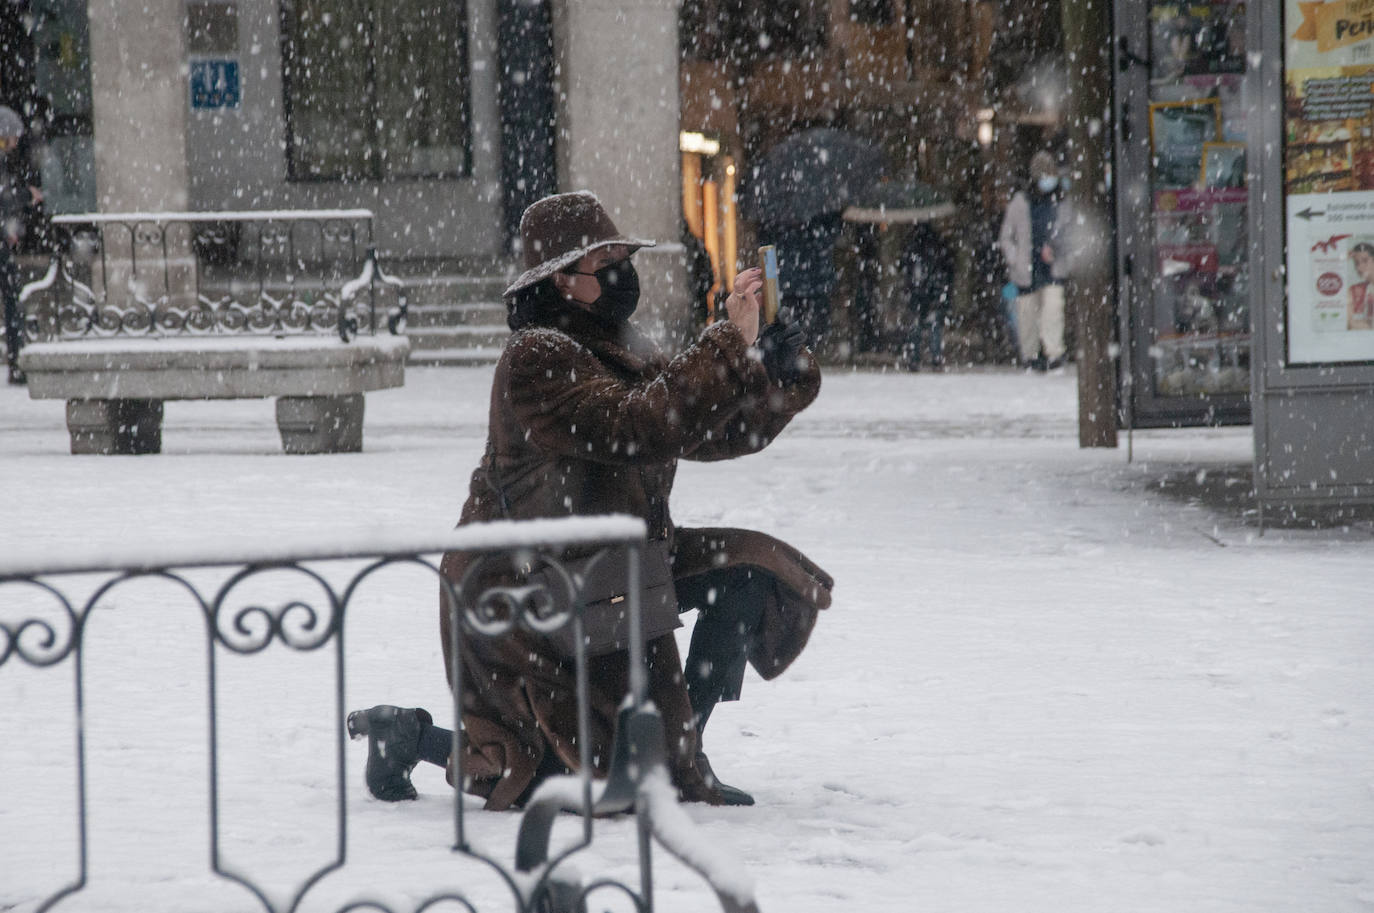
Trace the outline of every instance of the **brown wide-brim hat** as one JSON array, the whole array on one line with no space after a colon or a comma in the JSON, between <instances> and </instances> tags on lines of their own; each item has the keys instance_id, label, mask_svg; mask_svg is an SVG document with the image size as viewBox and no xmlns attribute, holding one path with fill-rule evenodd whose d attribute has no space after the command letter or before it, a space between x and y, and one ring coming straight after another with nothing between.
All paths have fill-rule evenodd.
<instances>
[{"instance_id":1,"label":"brown wide-brim hat","mask_svg":"<svg viewBox=\"0 0 1374 913\"><path fill-rule=\"evenodd\" d=\"M634 249L656 246L654 241L626 237L617 229L597 197L588 191L577 191L544 197L528 206L522 216L520 228L525 270L504 292L504 296L509 296L542 280L571 265L593 250L612 245L624 245Z\"/></svg>"}]
</instances>

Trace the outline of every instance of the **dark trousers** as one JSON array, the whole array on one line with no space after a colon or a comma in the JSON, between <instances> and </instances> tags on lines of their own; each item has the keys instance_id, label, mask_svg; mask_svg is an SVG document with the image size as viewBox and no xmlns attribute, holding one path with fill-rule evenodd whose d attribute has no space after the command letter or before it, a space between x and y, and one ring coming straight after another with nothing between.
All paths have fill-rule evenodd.
<instances>
[{"instance_id":1,"label":"dark trousers","mask_svg":"<svg viewBox=\"0 0 1374 913\"><path fill-rule=\"evenodd\" d=\"M771 596L775 583L771 574L752 567L731 567L692 576L675 581L680 613L696 608L698 614L684 666L685 679L691 706L701 729L717 702L739 700L749 650L761 621L766 599Z\"/></svg>"},{"instance_id":2,"label":"dark trousers","mask_svg":"<svg viewBox=\"0 0 1374 913\"><path fill-rule=\"evenodd\" d=\"M703 729L716 702L739 700L749 650L761 621L766 600L772 596L776 584L772 575L756 568L733 567L708 572L674 581L680 612L696 609L698 613L684 667L686 686L699 731ZM417 753L418 758L445 767L453 746L453 732L431 724L422 730ZM548 776L567 772L554 751L545 751L537 776L515 805L523 806L536 786Z\"/></svg>"},{"instance_id":3,"label":"dark trousers","mask_svg":"<svg viewBox=\"0 0 1374 913\"><path fill-rule=\"evenodd\" d=\"M908 338L904 348L908 366L914 369L920 366L924 349L928 346L931 364L936 367L943 365L943 332L948 319L949 312L947 308L913 309L916 316L908 334Z\"/></svg>"},{"instance_id":4,"label":"dark trousers","mask_svg":"<svg viewBox=\"0 0 1374 913\"><path fill-rule=\"evenodd\" d=\"M806 346L814 351L824 342L830 331L830 302L828 296L812 296L792 295L784 300L784 304L792 309L792 319L801 326L805 334Z\"/></svg>"},{"instance_id":5,"label":"dark trousers","mask_svg":"<svg viewBox=\"0 0 1374 913\"><path fill-rule=\"evenodd\" d=\"M0 239L0 298L3 298L4 320L4 339L7 363L12 376L17 369L17 359L22 340L23 323L18 301L19 287L19 279L14 253L4 241Z\"/></svg>"}]
</instances>

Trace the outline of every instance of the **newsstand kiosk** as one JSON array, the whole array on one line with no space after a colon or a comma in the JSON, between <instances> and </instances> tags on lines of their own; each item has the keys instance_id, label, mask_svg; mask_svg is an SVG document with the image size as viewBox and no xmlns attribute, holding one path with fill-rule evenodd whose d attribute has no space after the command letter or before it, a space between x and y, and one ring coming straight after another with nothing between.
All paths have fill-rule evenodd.
<instances>
[{"instance_id":1,"label":"newsstand kiosk","mask_svg":"<svg viewBox=\"0 0 1374 913\"><path fill-rule=\"evenodd\" d=\"M1123 421L1128 428L1253 422L1255 450L1254 480L1262 521L1374 503L1374 0L1217 0L1189 3L1116 0L1116 181Z\"/></svg>"}]
</instances>

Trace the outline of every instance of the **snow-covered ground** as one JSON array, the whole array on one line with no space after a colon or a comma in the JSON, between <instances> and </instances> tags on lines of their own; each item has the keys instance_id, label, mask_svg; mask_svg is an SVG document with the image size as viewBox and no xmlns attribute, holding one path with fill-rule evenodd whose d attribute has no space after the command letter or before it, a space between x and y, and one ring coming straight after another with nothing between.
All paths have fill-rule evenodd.
<instances>
[{"instance_id":1,"label":"snow-covered ground","mask_svg":"<svg viewBox=\"0 0 1374 913\"><path fill-rule=\"evenodd\" d=\"M756 526L794 542L837 577L835 600L801 659L777 682L746 681L744 701L717 710L706 743L721 776L757 795L755 808L685 808L707 839L743 863L765 913L828 911L1327 913L1374 910L1374 603L1374 526L1258 532L1244 497L1252 448L1249 428L1137 433L1134 452L1077 449L1074 378L995 371L916 375L831 371L819 401L764 453L729 463L682 466L673 507L679 524ZM168 403L162 456L70 457L61 407L0 386L0 547L97 554L142 543L247 544L388 528L443 529L455 521L483 441L489 369L411 369L404 389L369 394L363 455L282 456L270 402ZM197 616L171 583L137 583L95 614L87 672L91 887L58 910L255 910L248 892L208 877L204 635ZM221 663L222 830L226 860L267 885L288 885L324 863L335 850L330 657L272 651ZM0 910L29 910L75 873L71 671L33 670L10 659L0 676ZM437 890L461 884L481 911L511 908L494 877L452 855L452 805L437 767L416 770L419 802L386 806L361 789L362 745L348 745L348 865L312 891L303 910L362 894L406 911ZM432 579L397 573L349 618L347 705L388 701L426 706L447 717ZM635 882L632 827L599 821L594 849L577 857L579 872ZM690 871L656 854L656 910L711 910L711 895ZM509 861L519 817L470 810L469 823L481 844ZM622 898L603 894L598 908L628 909Z\"/></svg>"}]
</instances>

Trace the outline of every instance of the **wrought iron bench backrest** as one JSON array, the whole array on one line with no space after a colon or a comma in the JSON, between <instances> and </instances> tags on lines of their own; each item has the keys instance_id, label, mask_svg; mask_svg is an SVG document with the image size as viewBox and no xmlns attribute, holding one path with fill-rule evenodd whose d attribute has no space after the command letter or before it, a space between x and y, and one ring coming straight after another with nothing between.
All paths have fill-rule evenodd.
<instances>
[{"instance_id":1,"label":"wrought iron bench backrest","mask_svg":"<svg viewBox=\"0 0 1374 913\"><path fill-rule=\"evenodd\" d=\"M367 209L65 214L52 219L59 243L46 275L22 290L27 341L119 336L251 334L272 335L377 333L378 283L398 291L387 324L394 334L405 307L403 284L380 269L373 240L373 214Z\"/></svg>"}]
</instances>

